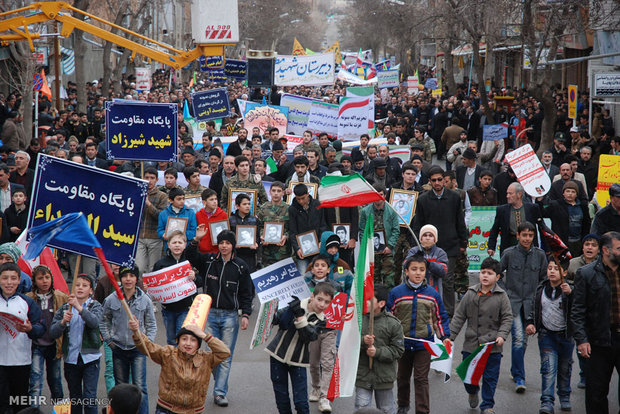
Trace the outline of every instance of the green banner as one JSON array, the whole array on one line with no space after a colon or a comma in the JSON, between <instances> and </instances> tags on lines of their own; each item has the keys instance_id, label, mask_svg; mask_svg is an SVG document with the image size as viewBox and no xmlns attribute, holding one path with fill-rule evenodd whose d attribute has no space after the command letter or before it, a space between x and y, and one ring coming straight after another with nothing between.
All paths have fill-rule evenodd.
<instances>
[{"instance_id":1,"label":"green banner","mask_svg":"<svg viewBox=\"0 0 620 414\"><path fill-rule=\"evenodd\" d=\"M488 242L489 236L495 217L496 206L486 207L472 207L472 214L470 218L468 227L469 235L467 250L467 255L469 263L468 271L479 271L482 262L488 255ZM500 236L498 236L497 245L493 258L500 260L499 254Z\"/></svg>"}]
</instances>

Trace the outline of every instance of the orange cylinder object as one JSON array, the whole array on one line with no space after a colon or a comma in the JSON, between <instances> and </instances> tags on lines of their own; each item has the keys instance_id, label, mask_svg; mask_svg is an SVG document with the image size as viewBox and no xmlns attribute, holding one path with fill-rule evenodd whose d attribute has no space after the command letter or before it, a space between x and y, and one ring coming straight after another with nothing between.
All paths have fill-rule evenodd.
<instances>
[{"instance_id":1,"label":"orange cylinder object","mask_svg":"<svg viewBox=\"0 0 620 414\"><path fill-rule=\"evenodd\" d=\"M208 316L212 302L212 297L206 294L200 294L196 296L193 302L183 323L182 327L185 327L186 325L195 324L204 331L204 330Z\"/></svg>"}]
</instances>

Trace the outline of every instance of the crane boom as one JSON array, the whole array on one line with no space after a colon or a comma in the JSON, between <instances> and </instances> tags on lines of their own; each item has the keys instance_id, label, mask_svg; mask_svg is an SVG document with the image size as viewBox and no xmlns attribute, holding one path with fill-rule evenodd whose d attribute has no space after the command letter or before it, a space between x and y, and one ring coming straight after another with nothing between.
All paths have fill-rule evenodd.
<instances>
[{"instance_id":1,"label":"crane boom","mask_svg":"<svg viewBox=\"0 0 620 414\"><path fill-rule=\"evenodd\" d=\"M132 59L138 54L169 66L175 69L180 69L202 56L224 56L224 46L233 44L205 44L197 45L194 49L186 51L178 50L171 46L154 40L76 8L65 2L51 1L49 2L38 2L22 8L5 12L0 14L0 33L0 44L7 44L12 41L28 41L30 48L34 53L34 45L33 40L40 38L40 34L30 32L28 26L49 21L56 21L62 24L60 32L61 36L69 37L75 28L91 34L132 51ZM144 41L144 45L121 35L112 33L108 30L94 25L75 17L76 13L114 29L120 30L123 35L133 37ZM23 15L24 11L30 14Z\"/></svg>"}]
</instances>

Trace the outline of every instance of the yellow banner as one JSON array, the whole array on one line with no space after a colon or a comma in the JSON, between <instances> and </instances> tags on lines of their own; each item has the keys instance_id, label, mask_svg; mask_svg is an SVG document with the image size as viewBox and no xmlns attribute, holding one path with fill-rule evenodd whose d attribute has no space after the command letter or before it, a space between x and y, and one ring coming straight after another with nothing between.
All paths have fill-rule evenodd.
<instances>
[{"instance_id":1,"label":"yellow banner","mask_svg":"<svg viewBox=\"0 0 620 414\"><path fill-rule=\"evenodd\" d=\"M335 43L323 52L323 53L334 52L335 58L335 63L339 66L342 62L342 57L340 52L340 48L339 41L336 41Z\"/></svg>"},{"instance_id":2,"label":"yellow banner","mask_svg":"<svg viewBox=\"0 0 620 414\"><path fill-rule=\"evenodd\" d=\"M295 38L294 37L294 41L292 55L306 55L306 53L305 48L303 48L299 41Z\"/></svg>"},{"instance_id":3,"label":"yellow banner","mask_svg":"<svg viewBox=\"0 0 620 414\"><path fill-rule=\"evenodd\" d=\"M601 207L605 207L609 201L609 187L615 183L620 183L620 155L601 154L599 161L598 179L596 191L596 198L598 203Z\"/></svg>"},{"instance_id":4,"label":"yellow banner","mask_svg":"<svg viewBox=\"0 0 620 414\"><path fill-rule=\"evenodd\" d=\"M432 97L441 97L442 93L442 89L438 89L433 89L432 92Z\"/></svg>"}]
</instances>

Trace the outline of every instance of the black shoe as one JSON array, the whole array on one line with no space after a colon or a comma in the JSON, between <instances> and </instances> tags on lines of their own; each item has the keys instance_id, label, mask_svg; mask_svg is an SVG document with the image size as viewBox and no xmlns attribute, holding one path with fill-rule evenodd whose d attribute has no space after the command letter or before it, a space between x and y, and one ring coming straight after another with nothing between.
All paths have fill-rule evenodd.
<instances>
[{"instance_id":1,"label":"black shoe","mask_svg":"<svg viewBox=\"0 0 620 414\"><path fill-rule=\"evenodd\" d=\"M228 405L228 401L226 397L226 396L221 395L217 395L214 397L214 401L217 406L223 407L227 407Z\"/></svg>"}]
</instances>

